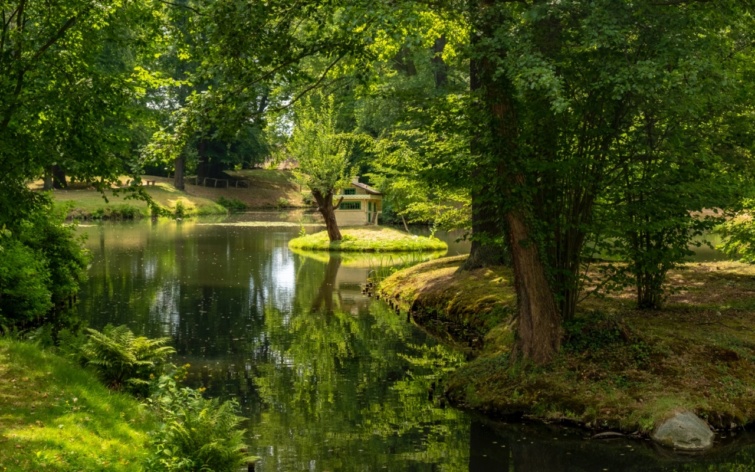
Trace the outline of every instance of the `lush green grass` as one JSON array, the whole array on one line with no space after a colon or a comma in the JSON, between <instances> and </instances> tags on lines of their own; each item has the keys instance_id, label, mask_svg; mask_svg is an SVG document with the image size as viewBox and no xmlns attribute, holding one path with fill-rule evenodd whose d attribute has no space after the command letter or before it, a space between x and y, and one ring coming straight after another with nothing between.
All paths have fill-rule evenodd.
<instances>
[{"instance_id":1,"label":"lush green grass","mask_svg":"<svg viewBox=\"0 0 755 472\"><path fill-rule=\"evenodd\" d=\"M90 189L84 190L57 190L53 192L54 202L71 206L69 216L79 218L131 219L129 217L146 217L150 215L150 210L146 202L134 199L127 199L122 195L114 196L108 192L105 196L109 200L106 202L98 191ZM184 210L183 216L187 217L204 215L227 214L227 209L215 202L209 199L181 192L171 185L165 183L147 187L147 191L151 197L160 208L171 214L176 214L177 206L182 206Z\"/></svg>"},{"instance_id":2,"label":"lush green grass","mask_svg":"<svg viewBox=\"0 0 755 472\"><path fill-rule=\"evenodd\" d=\"M510 272L504 268L457 274L456 269L464 258L448 258L430 262L394 274L382 282L379 293L401 309L411 311L415 320L437 334L472 348L476 358L452 374L447 383L447 394L455 404L497 415L524 415L549 421L566 421L594 428L649 433L659 422L680 409L693 410L718 429L755 423L755 294L755 266L733 263L692 263L670 273L671 294L665 310L650 312L633 309L631 289L581 303L576 320L565 327L562 353L550 365L539 367L510 362L510 353L514 340L511 317L516 303Z\"/></svg>"},{"instance_id":3,"label":"lush green grass","mask_svg":"<svg viewBox=\"0 0 755 472\"><path fill-rule=\"evenodd\" d=\"M147 432L156 428L155 419L130 396L109 391L93 375L63 358L45 352L31 344L0 338L0 471L91 471L96 470L123 471L140 470L147 453Z\"/></svg>"},{"instance_id":4,"label":"lush green grass","mask_svg":"<svg viewBox=\"0 0 755 472\"><path fill-rule=\"evenodd\" d=\"M331 251L376 252L429 251L440 251L447 250L447 244L437 239L412 235L395 229L377 226L366 226L362 227L342 228L341 232L343 237L342 241L330 242L326 231L321 232L292 239L289 243L290 249Z\"/></svg>"}]
</instances>

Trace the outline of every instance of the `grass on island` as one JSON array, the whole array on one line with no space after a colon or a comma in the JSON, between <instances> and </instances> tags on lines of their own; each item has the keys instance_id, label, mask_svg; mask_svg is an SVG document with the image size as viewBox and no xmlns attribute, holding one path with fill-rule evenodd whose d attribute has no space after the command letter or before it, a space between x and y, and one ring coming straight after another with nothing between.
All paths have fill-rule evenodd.
<instances>
[{"instance_id":1,"label":"grass on island","mask_svg":"<svg viewBox=\"0 0 755 472\"><path fill-rule=\"evenodd\" d=\"M419 251L447 251L447 244L439 239L413 235L392 228L377 226L365 226L361 227L340 228L343 239L340 241L330 242L326 231L294 238L289 243L289 248L301 250L359 252L386 252Z\"/></svg>"},{"instance_id":2,"label":"grass on island","mask_svg":"<svg viewBox=\"0 0 755 472\"><path fill-rule=\"evenodd\" d=\"M81 470L136 471L141 470L147 451L148 431L156 428L155 420L130 396L112 392L102 385L94 375L67 360L45 352L31 344L0 338L0 471L70 471Z\"/></svg>"},{"instance_id":3,"label":"grass on island","mask_svg":"<svg viewBox=\"0 0 755 472\"><path fill-rule=\"evenodd\" d=\"M566 326L562 351L554 362L542 367L509 363L509 354L514 341L511 317L516 304L510 271L504 268L455 273L463 258L448 258L432 261L392 275L380 284L380 294L411 313L422 326L473 349L477 358L454 372L447 381L447 394L455 404L495 415L523 415L548 421L564 421L598 429L610 429L647 434L661 421L682 408L696 412L716 428L740 427L755 422L755 284L755 266L731 262L689 263L669 274L671 294L663 311L634 310L631 289L601 299L590 298L579 307L577 319Z\"/></svg>"},{"instance_id":4,"label":"grass on island","mask_svg":"<svg viewBox=\"0 0 755 472\"><path fill-rule=\"evenodd\" d=\"M292 252L305 258L315 260L321 263L328 264L333 258L340 260L341 266L355 268L377 268L403 266L407 266L443 257L447 251L397 252L386 253L372 252L349 252L343 253L292 249Z\"/></svg>"}]
</instances>

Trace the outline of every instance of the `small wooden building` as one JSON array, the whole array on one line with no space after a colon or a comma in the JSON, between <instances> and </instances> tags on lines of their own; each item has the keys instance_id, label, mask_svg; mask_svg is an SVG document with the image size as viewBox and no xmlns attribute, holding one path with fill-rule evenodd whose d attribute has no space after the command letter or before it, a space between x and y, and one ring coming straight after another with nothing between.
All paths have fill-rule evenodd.
<instances>
[{"instance_id":1,"label":"small wooden building","mask_svg":"<svg viewBox=\"0 0 755 472\"><path fill-rule=\"evenodd\" d=\"M360 183L358 177L353 180L349 186L341 190L340 194L336 196L337 200L343 199L339 207L335 212L337 222L339 226L377 225L379 215L382 210L382 194L375 189L363 183Z\"/></svg>"}]
</instances>

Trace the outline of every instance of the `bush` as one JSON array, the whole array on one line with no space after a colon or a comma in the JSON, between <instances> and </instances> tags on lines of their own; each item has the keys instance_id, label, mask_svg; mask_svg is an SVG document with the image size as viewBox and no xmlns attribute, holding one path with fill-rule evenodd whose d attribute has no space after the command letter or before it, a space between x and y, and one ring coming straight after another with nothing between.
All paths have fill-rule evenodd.
<instances>
[{"instance_id":1,"label":"bush","mask_svg":"<svg viewBox=\"0 0 755 472\"><path fill-rule=\"evenodd\" d=\"M227 209L231 212L242 212L247 210L247 205L239 200L234 198L228 199L222 196L218 199L217 203Z\"/></svg>"},{"instance_id":2,"label":"bush","mask_svg":"<svg viewBox=\"0 0 755 472\"><path fill-rule=\"evenodd\" d=\"M216 399L204 399L199 391L188 388L179 388L173 376L160 376L155 395L148 401L162 422L160 429L154 433L151 443L154 453L145 466L148 471L188 472L193 471L236 471L252 459L246 455L246 446L243 441L244 431L240 426L242 419L238 414L239 406L234 400L221 403Z\"/></svg>"},{"instance_id":3,"label":"bush","mask_svg":"<svg viewBox=\"0 0 755 472\"><path fill-rule=\"evenodd\" d=\"M174 215L177 218L182 218L187 215L187 211L184 204L182 200L178 200L175 204Z\"/></svg>"},{"instance_id":4,"label":"bush","mask_svg":"<svg viewBox=\"0 0 755 472\"><path fill-rule=\"evenodd\" d=\"M0 239L0 325L7 329L18 325L22 325L46 313L52 308L51 293L49 289L50 281L50 275L44 260L36 257L37 253L17 240L6 237Z\"/></svg>"},{"instance_id":5,"label":"bush","mask_svg":"<svg viewBox=\"0 0 755 472\"><path fill-rule=\"evenodd\" d=\"M108 325L100 332L93 329L87 329L88 335L87 342L80 348L80 357L82 364L93 367L107 387L116 390L123 389L139 396L148 396L150 381L163 373L169 356L175 353L175 349L167 345L169 338L150 339L145 337L138 337L125 325L115 327Z\"/></svg>"},{"instance_id":6,"label":"bush","mask_svg":"<svg viewBox=\"0 0 755 472\"><path fill-rule=\"evenodd\" d=\"M291 205L289 201L285 198L281 197L280 196L277 202L277 208L287 208L291 207Z\"/></svg>"},{"instance_id":7,"label":"bush","mask_svg":"<svg viewBox=\"0 0 755 472\"><path fill-rule=\"evenodd\" d=\"M8 328L27 329L51 322L60 328L67 320L63 318L66 302L78 292L79 285L86 277L86 268L90 260L89 254L83 247L81 239L75 235L74 228L64 224L65 208L56 209L48 197L42 196L35 208L22 219L15 222L12 228L0 231L0 323Z\"/></svg>"}]
</instances>

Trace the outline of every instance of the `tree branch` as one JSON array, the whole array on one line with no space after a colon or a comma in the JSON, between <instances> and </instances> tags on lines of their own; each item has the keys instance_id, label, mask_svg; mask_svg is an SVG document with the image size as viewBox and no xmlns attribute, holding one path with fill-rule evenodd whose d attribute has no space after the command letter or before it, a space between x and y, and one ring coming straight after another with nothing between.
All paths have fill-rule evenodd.
<instances>
[{"instance_id":1,"label":"tree branch","mask_svg":"<svg viewBox=\"0 0 755 472\"><path fill-rule=\"evenodd\" d=\"M278 107L272 111L276 112L281 111L289 107L297 102L305 95L309 92L318 87L324 80L327 76L331 69L346 56L346 53L342 53L330 64L328 66L316 82L307 87L298 94L286 105L282 107Z\"/></svg>"},{"instance_id":2,"label":"tree branch","mask_svg":"<svg viewBox=\"0 0 755 472\"><path fill-rule=\"evenodd\" d=\"M167 5L192 11L193 12L200 16L204 16L206 15L199 10L195 8L188 5L184 5L176 3L166 0L158 0L159 2Z\"/></svg>"}]
</instances>

